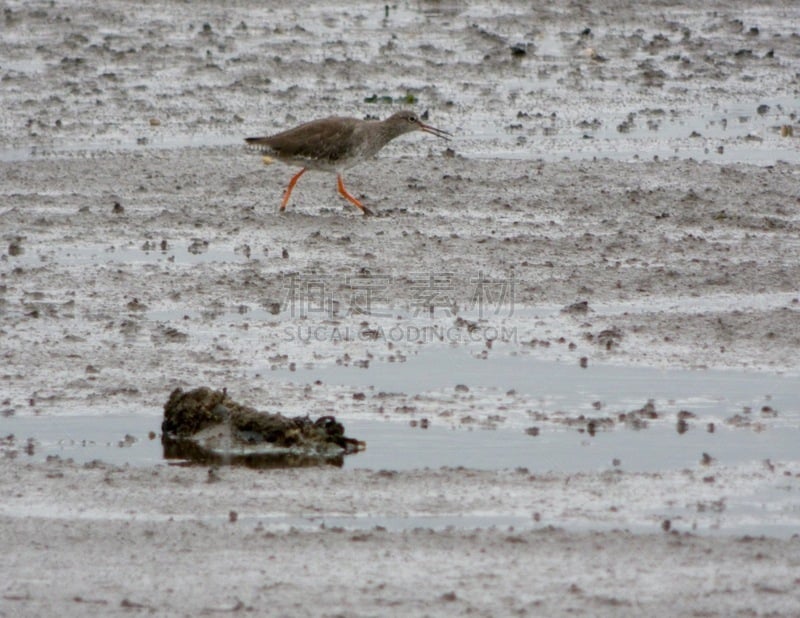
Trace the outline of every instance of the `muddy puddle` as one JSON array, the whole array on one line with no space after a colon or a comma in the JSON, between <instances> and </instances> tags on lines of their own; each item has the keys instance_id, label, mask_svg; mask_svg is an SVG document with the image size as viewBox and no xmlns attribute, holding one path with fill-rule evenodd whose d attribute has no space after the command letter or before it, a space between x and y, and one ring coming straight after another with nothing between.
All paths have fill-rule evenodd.
<instances>
[{"instance_id":1,"label":"muddy puddle","mask_svg":"<svg viewBox=\"0 0 800 618\"><path fill-rule=\"evenodd\" d=\"M620 161L671 159L689 159L719 163L745 163L757 165L772 165L779 161L797 163L800 159L800 150L792 137L782 137L797 112L797 102L788 96L765 102L749 101L689 109L653 107L619 113L598 113L591 109L583 109L584 119L553 117L531 126L516 122L501 128L488 117L470 129L475 133L467 132L459 153L471 158L539 160L547 161L604 158ZM524 148L519 145L530 141L536 145ZM493 145L486 150L486 143Z\"/></svg>"},{"instance_id":2,"label":"muddy puddle","mask_svg":"<svg viewBox=\"0 0 800 618\"><path fill-rule=\"evenodd\" d=\"M137 265L170 264L187 265L218 262L245 262L248 258L231 247L210 247L209 242L202 239L194 239L186 243L176 244L165 241L149 242L140 246L90 245L64 245L44 250L24 252L14 258L17 266L35 266L48 263L54 263L60 266L81 266L94 265L133 264Z\"/></svg>"},{"instance_id":3,"label":"muddy puddle","mask_svg":"<svg viewBox=\"0 0 800 618\"><path fill-rule=\"evenodd\" d=\"M578 363L554 363L519 354L472 352L462 347L431 347L407 358L402 362L386 363L367 369L338 365L307 369L297 367L296 372L280 369L272 371L273 377L281 376L298 383L318 381L323 383L364 387L372 391L398 392L412 395L432 390L453 389L462 384L468 388L484 388L533 395L552 411L557 407L573 412L588 412L599 401L605 411L628 408L652 399L675 408L686 406L712 420L742 411L744 407L771 405L786 410L789 416L781 415L784 421L794 424L800 422L800 397L795 378L783 375L729 370L689 370L592 364L584 368Z\"/></svg>"},{"instance_id":4,"label":"muddy puddle","mask_svg":"<svg viewBox=\"0 0 800 618\"><path fill-rule=\"evenodd\" d=\"M651 472L695 467L702 462L704 453L713 454L713 460L730 465L756 460L792 458L800 441L800 431L791 428L754 432L749 430L722 428L710 433L699 427L680 434L671 426L655 426L639 430L624 428L598 432L593 436L576 428L545 430L534 436L517 429L458 428L430 425L425 428L395 421L348 420L346 424L348 432L367 442L366 451L337 459L331 463L347 468L406 470L423 468L460 467L487 470L526 468L533 472L586 472L617 468L633 472ZM35 417L24 416L2 419L3 437L13 434L15 455L20 462L41 461L54 456L84 464L96 460L116 465L150 466L160 463L183 464L187 461L163 446L160 439L160 417L134 415ZM237 463L258 468L280 467L292 463L266 459L249 461L233 453L231 458ZM222 459L207 464L225 464Z\"/></svg>"},{"instance_id":5,"label":"muddy puddle","mask_svg":"<svg viewBox=\"0 0 800 618\"><path fill-rule=\"evenodd\" d=\"M449 147L458 155L478 159L512 159L538 161L579 160L602 158L620 161L663 159L689 159L719 163L746 163L758 165L773 165L778 161L800 163L800 150L791 134L784 137L798 112L797 101L789 97L773 97L765 100L739 101L699 108L660 107L608 112L579 106L566 116L537 117L521 122L503 124L492 114L474 113L471 117L458 119L455 138ZM165 130L146 128L136 133L97 136L91 141L63 139L46 146L0 148L0 162L26 161L47 158L106 156L110 153L209 148L225 148L247 160L241 136L229 133L194 131L185 134L178 129ZM409 140L409 144L396 146L395 151L408 151L417 140Z\"/></svg>"},{"instance_id":6,"label":"muddy puddle","mask_svg":"<svg viewBox=\"0 0 800 618\"><path fill-rule=\"evenodd\" d=\"M349 434L367 443L366 451L336 459L332 464L352 468L403 470L458 466L486 470L526 468L533 472L591 472L616 468L632 472L652 472L690 468L718 462L725 465L794 458L800 439L800 398L794 378L775 374L711 370L664 370L605 365L580 366L498 354L487 359L474 356L462 348L430 348L401 362L377 363L367 369L341 366L269 370L266 380L284 385L352 388L364 407L350 408L339 417ZM4 447L21 460L42 460L52 455L84 462L99 460L109 463L145 466L164 462L182 464L180 453L165 451L160 439L161 417L154 413L115 415L111 409L88 416L14 415L0 420L0 434L15 438ZM443 417L413 411L383 417L375 410L392 396L415 402L421 397L453 398L454 404L475 413L470 421L459 415ZM510 409L497 403L499 397L528 395L530 408ZM282 462L252 463L240 458L237 462L256 467L276 467Z\"/></svg>"}]
</instances>

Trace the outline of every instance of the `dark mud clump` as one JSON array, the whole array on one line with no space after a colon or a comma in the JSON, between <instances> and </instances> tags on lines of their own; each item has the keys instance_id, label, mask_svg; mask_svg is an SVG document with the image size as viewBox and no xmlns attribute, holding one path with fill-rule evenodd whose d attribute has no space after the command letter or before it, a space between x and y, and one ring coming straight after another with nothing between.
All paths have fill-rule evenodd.
<instances>
[{"instance_id":1,"label":"dark mud clump","mask_svg":"<svg viewBox=\"0 0 800 618\"><path fill-rule=\"evenodd\" d=\"M300 466L327 463L341 465L344 456L365 449L365 443L345 436L344 426L331 416L323 416L313 421L309 416L289 417L276 413L261 412L232 400L225 391L201 387L185 392L179 388L173 391L164 407L164 420L162 424L162 439L166 459L180 458L200 463L236 463L259 467Z\"/></svg>"}]
</instances>

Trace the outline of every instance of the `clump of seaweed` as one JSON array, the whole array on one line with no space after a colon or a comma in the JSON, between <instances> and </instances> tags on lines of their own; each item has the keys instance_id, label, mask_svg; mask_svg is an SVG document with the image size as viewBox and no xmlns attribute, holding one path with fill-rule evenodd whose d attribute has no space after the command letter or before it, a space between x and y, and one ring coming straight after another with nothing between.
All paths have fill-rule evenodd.
<instances>
[{"instance_id":1,"label":"clump of seaweed","mask_svg":"<svg viewBox=\"0 0 800 618\"><path fill-rule=\"evenodd\" d=\"M164 419L162 425L162 440L167 458L177 457L205 463L226 462L268 466L291 465L312 465L325 462L341 464L342 456L364 450L365 443L345 436L344 426L332 416L321 416L315 420L308 416L287 417L279 413L261 412L251 407L240 404L229 397L226 390L214 390L205 386L186 391L177 388L170 395L164 407Z\"/></svg>"}]
</instances>

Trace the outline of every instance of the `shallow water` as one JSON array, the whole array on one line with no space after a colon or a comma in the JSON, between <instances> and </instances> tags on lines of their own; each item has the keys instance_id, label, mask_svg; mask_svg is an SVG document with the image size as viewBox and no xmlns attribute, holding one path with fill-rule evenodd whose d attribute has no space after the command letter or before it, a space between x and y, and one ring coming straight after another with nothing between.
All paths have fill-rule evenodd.
<instances>
[{"instance_id":1,"label":"shallow water","mask_svg":"<svg viewBox=\"0 0 800 618\"><path fill-rule=\"evenodd\" d=\"M593 364L584 369L577 365L541 361L525 356L495 355L487 359L475 358L462 348L429 349L400 363L373 364L369 369L338 366L268 372L268 381L303 385L319 381L327 385L343 385L366 389L367 393L390 392L409 394L452 392L456 384L467 386L481 412L493 405L492 392L509 390L535 396L550 419L537 421L510 416L507 422L468 425L435 417L423 429L420 414L378 421L368 406L369 419L359 418L354 411L341 418L348 436L367 442L367 451L344 458L344 467L399 470L461 466L484 470L526 468L534 472L590 472L618 467L624 471L649 472L696 467L706 452L720 463L731 465L760 460L794 460L800 440L800 397L795 378L773 374L730 371L657 369ZM150 412L139 415L102 414L89 416L13 416L0 420L0 434L15 434L20 450L29 438L34 439L33 455L18 454L40 460L51 454L84 462L97 459L116 464L151 465L163 461L159 418ZM639 408L651 399L659 416L636 428L618 420L618 415ZM695 414L679 432L676 414L685 409ZM589 419L611 419L614 423L589 430ZM736 414L749 425L739 426L725 421Z\"/></svg>"},{"instance_id":2,"label":"shallow water","mask_svg":"<svg viewBox=\"0 0 800 618\"><path fill-rule=\"evenodd\" d=\"M774 374L726 370L689 370L592 364L585 369L576 364L556 363L519 355L491 353L486 359L474 356L461 347L431 347L404 362L383 364L364 369L336 365L310 369L299 368L294 372L282 369L273 371L272 375L300 383L310 383L318 379L324 383L368 387L374 391L399 392L411 395L433 390L454 388L457 384L501 391L511 390L536 396L568 412L586 412L596 400L602 401L604 410L594 416L602 416L617 411L628 411L632 405L640 406L650 398L661 404L668 402L676 410L685 405L704 420L716 420L742 411L746 405L758 411L764 404L780 410L781 424L800 425L800 393L795 378Z\"/></svg>"},{"instance_id":3,"label":"shallow water","mask_svg":"<svg viewBox=\"0 0 800 618\"><path fill-rule=\"evenodd\" d=\"M533 472L587 472L616 468L632 472L650 472L697 467L704 452L711 453L718 462L731 465L756 460L785 460L795 456L800 433L796 428L758 432L745 429L720 428L711 434L696 425L681 435L671 426L656 426L638 430L623 428L597 432L594 436L578 429L545 429L534 437L518 429L455 428L432 425L425 429L394 421L349 420L345 424L348 435L367 442L367 451L344 457L344 468L406 470L423 468L462 467L487 470L525 468ZM160 438L160 419L152 416L20 416L2 420L2 435L14 434L21 449L31 437L34 441L31 454L17 453L20 460L41 461L51 455L83 463L97 460L118 465L148 466L163 463L184 463L175 459L165 460Z\"/></svg>"},{"instance_id":4,"label":"shallow water","mask_svg":"<svg viewBox=\"0 0 800 618\"><path fill-rule=\"evenodd\" d=\"M779 161L800 163L800 150L794 137L780 137L781 128L798 112L797 101L789 97L772 97L759 101L739 101L707 107L687 107L679 109L643 109L632 112L604 111L579 105L564 118L521 124L512 123L513 129L503 126L494 115L476 112L458 119L459 127L450 127L457 136L447 145L460 155L480 159L512 159L538 161L579 160L598 158L626 161L661 159L690 159L720 163L746 163L758 165L773 165ZM146 144L139 143L141 135L124 133L96 136L90 141L79 139L62 139L45 148L41 146L0 148L0 162L7 162L66 157L97 157L108 153L156 151L166 149L230 148L232 157L253 158L243 147L243 135L214 131L183 133L174 130L141 129L148 135ZM388 150L396 153L418 151L421 145L416 138L392 144ZM759 104L768 104L769 112L758 113Z\"/></svg>"},{"instance_id":5,"label":"shallow water","mask_svg":"<svg viewBox=\"0 0 800 618\"><path fill-rule=\"evenodd\" d=\"M154 243L154 247L149 249L132 246L95 245L87 244L67 244L36 251L27 251L14 257L14 264L18 266L24 265L33 266L50 262L63 266L95 266L117 264L133 265L158 264L166 265L170 264L187 265L214 262L226 263L235 262L246 262L247 258L230 247L212 246L202 241L187 245L169 245L164 251L157 247L159 243Z\"/></svg>"}]
</instances>

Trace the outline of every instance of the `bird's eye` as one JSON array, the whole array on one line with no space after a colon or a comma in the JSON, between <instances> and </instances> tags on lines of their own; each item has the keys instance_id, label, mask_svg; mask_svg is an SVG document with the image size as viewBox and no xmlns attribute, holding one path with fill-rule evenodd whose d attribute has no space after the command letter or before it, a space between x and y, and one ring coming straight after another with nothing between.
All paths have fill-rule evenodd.
<instances>
[{"instance_id":1,"label":"bird's eye","mask_svg":"<svg viewBox=\"0 0 800 618\"><path fill-rule=\"evenodd\" d=\"M417 117L413 115L412 115L408 117L408 121L411 123L417 123Z\"/></svg>"}]
</instances>

